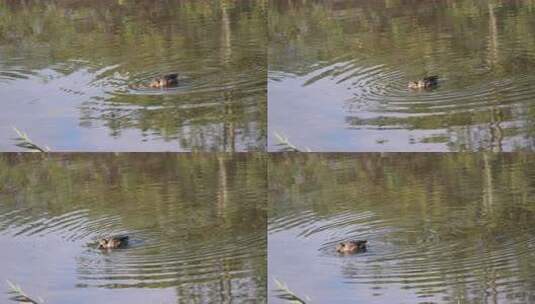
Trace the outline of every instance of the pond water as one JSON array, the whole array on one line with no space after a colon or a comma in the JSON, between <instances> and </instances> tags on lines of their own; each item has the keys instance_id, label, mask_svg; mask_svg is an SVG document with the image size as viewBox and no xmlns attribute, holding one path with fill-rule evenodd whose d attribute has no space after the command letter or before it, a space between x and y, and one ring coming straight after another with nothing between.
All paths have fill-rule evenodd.
<instances>
[{"instance_id":1,"label":"pond water","mask_svg":"<svg viewBox=\"0 0 535 304\"><path fill-rule=\"evenodd\" d=\"M182 0L161 1L147 0L137 1L0 1L0 151L19 151L12 139L17 136L12 127L25 131L33 141L54 151L240 151L265 150L266 140L266 1L204 1ZM167 89L151 89L146 87L156 76L179 72L179 87Z\"/></svg>"},{"instance_id":2,"label":"pond water","mask_svg":"<svg viewBox=\"0 0 535 304\"><path fill-rule=\"evenodd\" d=\"M268 76L269 124L268 150L274 151L282 150L274 133L280 134L300 149L316 151L460 151L492 150L496 151L535 150L535 121L533 101L535 97L535 13L535 0L513 1L503 0L481 1L470 0L450 1L384 0L344 1L299 0L295 1L272 1L269 10L269 72ZM431 90L409 91L408 82L432 75L439 75L438 87Z\"/></svg>"},{"instance_id":3,"label":"pond water","mask_svg":"<svg viewBox=\"0 0 535 304\"><path fill-rule=\"evenodd\" d=\"M1 303L9 303L7 280L18 285L30 296L43 298L46 303L215 303L266 303L266 163L264 157L257 155L229 155L113 154L86 155L80 154L45 156L34 154L2 154L0 158L0 246L2 250L0 281ZM113 234L125 234L130 236L129 247L108 251L96 249L98 239Z\"/></svg>"},{"instance_id":4,"label":"pond water","mask_svg":"<svg viewBox=\"0 0 535 304\"><path fill-rule=\"evenodd\" d=\"M356 155L338 154L274 155L269 160L268 239L268 294L270 303L288 303L280 297L288 297L292 293L310 303L535 303L535 204L535 156L519 154L420 154L364 154ZM353 239L368 239L368 252L341 257L335 250L336 243ZM291 292L282 289L280 285L285 285Z\"/></svg>"}]
</instances>

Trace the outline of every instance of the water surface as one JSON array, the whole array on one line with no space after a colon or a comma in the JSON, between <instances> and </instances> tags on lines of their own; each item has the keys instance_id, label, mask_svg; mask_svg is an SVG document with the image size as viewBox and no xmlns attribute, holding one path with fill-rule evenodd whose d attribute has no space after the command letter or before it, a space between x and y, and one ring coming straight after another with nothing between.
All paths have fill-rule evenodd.
<instances>
[{"instance_id":1,"label":"water surface","mask_svg":"<svg viewBox=\"0 0 535 304\"><path fill-rule=\"evenodd\" d=\"M6 279L21 286L25 292L53 304L74 303L266 303L266 216L265 209L266 187L266 165L263 156L245 155L226 156L222 155L121 154L79 154L46 156L34 154L0 154L0 246L2 250L0 265L0 302L8 303ZM129 247L103 252L95 247L99 238L115 234L126 234L130 236Z\"/></svg>"},{"instance_id":2,"label":"water surface","mask_svg":"<svg viewBox=\"0 0 535 304\"><path fill-rule=\"evenodd\" d=\"M329 154L273 155L269 163L268 236L268 290L270 303L287 303L280 297L289 295L287 291L281 291L274 280L282 281L297 296L310 299L310 303L535 303L535 228L533 224L535 217L535 156L518 154L421 154L367 154L353 155ZM336 243L350 239L368 239L368 252L349 256L340 256L334 250Z\"/></svg>"},{"instance_id":3,"label":"water surface","mask_svg":"<svg viewBox=\"0 0 535 304\"><path fill-rule=\"evenodd\" d=\"M268 77L269 121L269 150L280 150L275 133L283 134L297 148L319 151L463 151L489 150L498 151L534 150L534 119L535 77L532 72L535 67L535 1L492 0L430 1L371 1L315 1L272 1L269 10L269 73ZM420 79L427 75L440 75L438 88L427 91L409 91L407 85L409 81Z\"/></svg>"},{"instance_id":4,"label":"water surface","mask_svg":"<svg viewBox=\"0 0 535 304\"><path fill-rule=\"evenodd\" d=\"M266 116L266 16L265 1L203 1L183 0L161 1L101 1L0 1L0 151L19 151L13 142L13 126L27 133L34 142L48 146L54 151L240 151L265 150ZM179 72L179 86L171 89L151 89L144 86L159 75Z\"/></svg>"}]
</instances>

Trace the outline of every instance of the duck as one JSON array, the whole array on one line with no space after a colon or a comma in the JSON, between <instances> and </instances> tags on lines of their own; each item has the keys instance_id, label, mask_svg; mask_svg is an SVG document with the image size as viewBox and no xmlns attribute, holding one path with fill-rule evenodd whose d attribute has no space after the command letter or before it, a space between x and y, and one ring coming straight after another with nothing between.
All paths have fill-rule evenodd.
<instances>
[{"instance_id":1,"label":"duck","mask_svg":"<svg viewBox=\"0 0 535 304\"><path fill-rule=\"evenodd\" d=\"M433 76L427 76L422 79L417 81L413 81L409 82L408 87L410 89L428 89L436 87L438 83L439 76L435 75Z\"/></svg>"},{"instance_id":2,"label":"duck","mask_svg":"<svg viewBox=\"0 0 535 304\"><path fill-rule=\"evenodd\" d=\"M336 251L339 253L348 254L352 254L357 253L366 252L367 248L367 240L353 240L355 241L340 242L336 247Z\"/></svg>"},{"instance_id":3,"label":"duck","mask_svg":"<svg viewBox=\"0 0 535 304\"><path fill-rule=\"evenodd\" d=\"M176 73L171 73L173 74L169 74L158 77L156 77L153 81L149 83L149 87L154 88L163 88L176 87L178 84L178 74Z\"/></svg>"},{"instance_id":4,"label":"duck","mask_svg":"<svg viewBox=\"0 0 535 304\"><path fill-rule=\"evenodd\" d=\"M99 240L99 243L98 248L101 249L112 249L123 248L127 246L129 238L128 236L112 236L114 237L104 238Z\"/></svg>"}]
</instances>

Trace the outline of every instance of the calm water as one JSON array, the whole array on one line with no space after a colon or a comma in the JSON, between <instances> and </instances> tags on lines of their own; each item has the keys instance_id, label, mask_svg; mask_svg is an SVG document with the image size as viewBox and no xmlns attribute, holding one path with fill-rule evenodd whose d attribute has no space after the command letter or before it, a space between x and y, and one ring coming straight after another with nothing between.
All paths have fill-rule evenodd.
<instances>
[{"instance_id":1,"label":"calm water","mask_svg":"<svg viewBox=\"0 0 535 304\"><path fill-rule=\"evenodd\" d=\"M389 1L385 0L347 1L280 1L274 0L269 10L269 73L268 77L269 111L269 150L280 150L275 132L287 137L293 145L315 151L416 151L535 150L535 120L533 102L535 95L535 0L511 1L502 0L480 1L469 0L451 1ZM408 92L407 83L427 75L440 75L439 85L434 91Z\"/></svg>"},{"instance_id":2,"label":"calm water","mask_svg":"<svg viewBox=\"0 0 535 304\"><path fill-rule=\"evenodd\" d=\"M266 1L204 1L182 0L160 1L149 0L135 1L1 1L0 5L0 151L15 151L13 126L27 133L33 141L57 151L178 151L189 150L222 151L266 150ZM156 76L173 72L180 73L179 87L171 89L149 89L142 87Z\"/></svg>"},{"instance_id":3,"label":"calm water","mask_svg":"<svg viewBox=\"0 0 535 304\"><path fill-rule=\"evenodd\" d=\"M19 284L25 292L53 304L72 303L266 303L266 216L265 209L266 187L266 160L260 156L235 155L189 156L143 154L57 155L52 156L5 154L0 156L0 247L2 251L0 263L0 287L2 303L8 303L6 279ZM127 248L104 252L95 248L97 239L116 232L130 235L130 244Z\"/></svg>"},{"instance_id":4,"label":"calm water","mask_svg":"<svg viewBox=\"0 0 535 304\"><path fill-rule=\"evenodd\" d=\"M535 181L535 156L514 154L396 154L327 155L309 154L305 155L276 155L271 157L268 169L270 173L268 209L268 291L270 303L286 303L278 297L289 293L280 291L274 280L283 281L297 296L311 298L310 303L535 303ZM370 245L368 252L351 256L339 256L333 248L337 243L348 239L367 239Z\"/></svg>"}]
</instances>

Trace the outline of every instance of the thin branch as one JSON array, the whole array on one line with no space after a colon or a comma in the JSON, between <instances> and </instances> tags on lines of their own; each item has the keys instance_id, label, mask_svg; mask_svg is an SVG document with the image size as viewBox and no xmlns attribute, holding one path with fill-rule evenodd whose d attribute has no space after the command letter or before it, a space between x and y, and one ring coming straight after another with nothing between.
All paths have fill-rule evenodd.
<instances>
[{"instance_id":1,"label":"thin branch","mask_svg":"<svg viewBox=\"0 0 535 304\"><path fill-rule=\"evenodd\" d=\"M289 287L284 283L274 278L274 281L278 288L276 290L278 293L277 297L284 300L288 301L288 303L297 304L306 304L305 300L297 296L296 293L289 289ZM307 301L311 301L310 300L307 296L306 299Z\"/></svg>"},{"instance_id":2,"label":"thin branch","mask_svg":"<svg viewBox=\"0 0 535 304\"><path fill-rule=\"evenodd\" d=\"M24 292L20 286L15 284L8 280L6 280L6 281L9 286L11 290L11 291L7 292L12 295L13 295L10 299L17 302L24 303L39 304L44 303L44 299L38 298L39 302L33 299L28 295Z\"/></svg>"},{"instance_id":3,"label":"thin branch","mask_svg":"<svg viewBox=\"0 0 535 304\"><path fill-rule=\"evenodd\" d=\"M24 132L20 130L15 127L12 127L15 132L17 133L18 137L13 140L19 141L16 145L16 146L30 150L32 152L50 152L50 148L47 146L42 147L31 140L28 135Z\"/></svg>"},{"instance_id":4,"label":"thin branch","mask_svg":"<svg viewBox=\"0 0 535 304\"><path fill-rule=\"evenodd\" d=\"M306 148L302 149L297 147L296 145L292 144L288 138L282 135L277 132L273 132L275 137L279 143L277 145L281 147L281 151L288 152L313 152L308 148Z\"/></svg>"}]
</instances>

